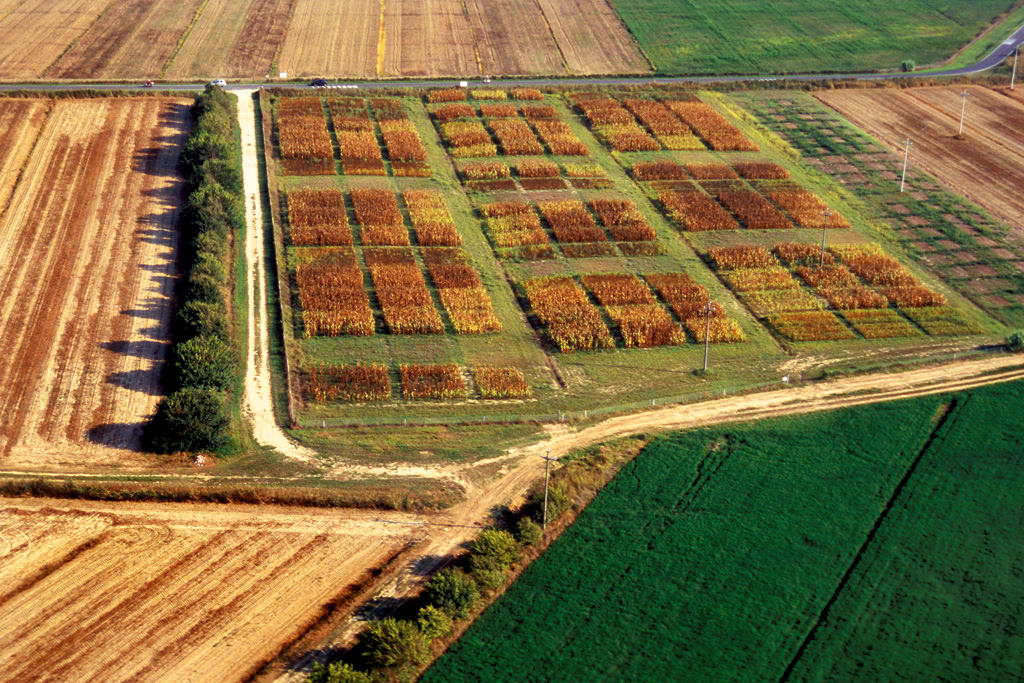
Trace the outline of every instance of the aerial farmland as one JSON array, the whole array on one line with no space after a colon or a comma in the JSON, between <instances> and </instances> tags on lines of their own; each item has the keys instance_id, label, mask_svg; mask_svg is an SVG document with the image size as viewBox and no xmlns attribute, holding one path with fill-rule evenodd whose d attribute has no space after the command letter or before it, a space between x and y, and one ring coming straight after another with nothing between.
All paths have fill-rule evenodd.
<instances>
[{"instance_id":1,"label":"aerial farmland","mask_svg":"<svg viewBox=\"0 0 1024 683\"><path fill-rule=\"evenodd\" d=\"M528 681L724 679L1021 679L1020 590L1018 404L1024 381L1024 206L1018 196L1024 159L1016 51L1024 39L1024 7L1008 0L945 6L865 0L841 9L815 0L780 7L748 2L277 0L154 2L0 0L0 382L0 679L16 681Z\"/></svg>"}]
</instances>

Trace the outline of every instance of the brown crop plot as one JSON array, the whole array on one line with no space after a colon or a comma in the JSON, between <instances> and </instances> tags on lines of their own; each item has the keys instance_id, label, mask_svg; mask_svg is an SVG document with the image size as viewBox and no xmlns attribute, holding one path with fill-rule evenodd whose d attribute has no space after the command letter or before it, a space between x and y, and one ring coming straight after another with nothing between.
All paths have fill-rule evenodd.
<instances>
[{"instance_id":1,"label":"brown crop plot","mask_svg":"<svg viewBox=\"0 0 1024 683\"><path fill-rule=\"evenodd\" d=\"M0 666L6 680L35 680L43 669L59 680L141 681L146 680L234 680L247 677L319 617L326 606L356 586L408 544L421 538L423 533L406 524L384 525L374 522L374 512L310 510L305 508L202 505L97 503L7 499L0 510L0 533L5 541L3 549L0 627L6 636L0 643Z\"/></svg>"},{"instance_id":2,"label":"brown crop plot","mask_svg":"<svg viewBox=\"0 0 1024 683\"><path fill-rule=\"evenodd\" d=\"M910 152L910 164L920 166L951 188L964 194L1019 229L1020 218L1024 213L1024 198L1019 190L1024 184L1024 103L1001 92L977 86L969 87L963 139L957 139L963 87L953 86L874 90L839 90L816 93L817 98L835 109L886 145L902 154L905 139L910 136L914 143Z\"/></svg>"},{"instance_id":3,"label":"brown crop plot","mask_svg":"<svg viewBox=\"0 0 1024 683\"><path fill-rule=\"evenodd\" d=\"M93 24L110 3L105 0L27 0L12 9L0 19L0 79L20 79L37 78L56 60L62 55L69 45Z\"/></svg>"},{"instance_id":4,"label":"brown crop plot","mask_svg":"<svg viewBox=\"0 0 1024 683\"><path fill-rule=\"evenodd\" d=\"M31 151L51 105L49 100L30 100L8 99L0 101L0 215L1 217L16 183L23 164Z\"/></svg>"},{"instance_id":5,"label":"brown crop plot","mask_svg":"<svg viewBox=\"0 0 1024 683\"><path fill-rule=\"evenodd\" d=\"M158 379L166 352L175 270L176 223L182 186L175 167L189 115L188 100L158 98L55 101L0 224L0 338L5 349L0 366L0 456L6 464L84 464L127 461L139 446L142 424L153 411L162 390Z\"/></svg>"}]
</instances>

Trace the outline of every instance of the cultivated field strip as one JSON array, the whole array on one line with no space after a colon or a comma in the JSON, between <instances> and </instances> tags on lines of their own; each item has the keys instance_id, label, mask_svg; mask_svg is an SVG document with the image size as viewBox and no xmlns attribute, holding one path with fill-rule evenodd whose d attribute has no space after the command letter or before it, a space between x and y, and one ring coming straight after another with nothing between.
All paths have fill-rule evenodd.
<instances>
[{"instance_id":1,"label":"cultivated field strip","mask_svg":"<svg viewBox=\"0 0 1024 683\"><path fill-rule=\"evenodd\" d=\"M57 78L122 78L159 75L185 30L193 19L203 0L124 0L112 4L96 22L44 73L44 77Z\"/></svg>"},{"instance_id":2,"label":"cultivated field strip","mask_svg":"<svg viewBox=\"0 0 1024 683\"><path fill-rule=\"evenodd\" d=\"M269 72L274 58L284 40L290 12L296 0L250 0L244 3L233 0L210 0L205 5L199 17L163 75L169 78L208 77L260 77Z\"/></svg>"},{"instance_id":3,"label":"cultivated field strip","mask_svg":"<svg viewBox=\"0 0 1024 683\"><path fill-rule=\"evenodd\" d=\"M0 591L0 627L7 636L0 645L0 669L10 681L37 677L45 668L55 680L232 680L274 654L319 614L319 609L407 544L418 539L418 526L376 524L372 513L318 512L315 517L302 509L159 505L49 505L44 501L5 501L0 507L0 567L10 572Z\"/></svg>"},{"instance_id":4,"label":"cultivated field strip","mask_svg":"<svg viewBox=\"0 0 1024 683\"><path fill-rule=\"evenodd\" d=\"M297 0L278 62L279 70L293 76L332 74L343 76L377 76L377 47L380 28L380 0L346 0L344 11L324 12L321 0Z\"/></svg>"},{"instance_id":5,"label":"cultivated field strip","mask_svg":"<svg viewBox=\"0 0 1024 683\"><path fill-rule=\"evenodd\" d=\"M0 18L0 79L38 78L52 63L60 57L77 38L91 26L110 4L110 0L25 0Z\"/></svg>"},{"instance_id":6,"label":"cultivated field strip","mask_svg":"<svg viewBox=\"0 0 1024 683\"><path fill-rule=\"evenodd\" d=\"M175 271L176 221L181 189L176 166L188 111L185 100L148 99L64 100L55 102L0 224L0 334L7 352L0 362L0 461L48 466L61 459L78 464L125 459L125 450L138 450L142 422L151 414L160 395L159 372L165 356Z\"/></svg>"},{"instance_id":7,"label":"cultivated field strip","mask_svg":"<svg viewBox=\"0 0 1024 683\"><path fill-rule=\"evenodd\" d=\"M46 100L33 100L9 99L0 101L0 218L2 216L22 168L36 140L50 107L50 102Z\"/></svg>"},{"instance_id":8,"label":"cultivated field strip","mask_svg":"<svg viewBox=\"0 0 1024 683\"><path fill-rule=\"evenodd\" d=\"M960 87L929 87L898 90L887 89L843 90L816 93L816 97L895 151L902 153L905 140L909 135L914 143L910 151L911 164L922 167L949 187L958 191L1013 225L1018 225L1024 213L1024 198L1019 191L1024 183L1024 106L1000 93L980 86L967 88L968 94L963 139L957 139L962 102Z\"/></svg>"}]
</instances>

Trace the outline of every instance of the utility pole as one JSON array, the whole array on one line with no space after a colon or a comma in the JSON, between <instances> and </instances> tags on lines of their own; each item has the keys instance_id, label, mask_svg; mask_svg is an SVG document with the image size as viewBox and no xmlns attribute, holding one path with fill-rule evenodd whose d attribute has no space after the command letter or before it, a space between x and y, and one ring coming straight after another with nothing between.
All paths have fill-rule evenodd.
<instances>
[{"instance_id":1,"label":"utility pole","mask_svg":"<svg viewBox=\"0 0 1024 683\"><path fill-rule=\"evenodd\" d=\"M550 449L548 449L545 456L541 456L545 461L545 483L544 500L542 518L542 529L546 529L547 516L549 477L549 468L551 462L558 459L550 457Z\"/></svg>"},{"instance_id":2,"label":"utility pole","mask_svg":"<svg viewBox=\"0 0 1024 683\"><path fill-rule=\"evenodd\" d=\"M962 137L963 131L967 97L968 97L968 90L964 89L962 92L962 99L963 97L959 129L957 137Z\"/></svg>"},{"instance_id":3,"label":"utility pole","mask_svg":"<svg viewBox=\"0 0 1024 683\"><path fill-rule=\"evenodd\" d=\"M710 335L710 318L711 312L714 307L714 303L709 300L705 306L707 318L706 325L705 344L703 366L703 372L706 374L708 366L708 359Z\"/></svg>"},{"instance_id":4,"label":"utility pole","mask_svg":"<svg viewBox=\"0 0 1024 683\"><path fill-rule=\"evenodd\" d=\"M824 219L819 264L819 268L823 267L826 239L826 231L829 217L832 213L831 209L826 208L822 212Z\"/></svg>"},{"instance_id":5,"label":"utility pole","mask_svg":"<svg viewBox=\"0 0 1024 683\"><path fill-rule=\"evenodd\" d=\"M901 194L904 190L906 173L908 164L909 154L909 148L912 143L909 136L906 141L905 152L905 158L903 168L900 186L900 192Z\"/></svg>"},{"instance_id":6,"label":"utility pole","mask_svg":"<svg viewBox=\"0 0 1024 683\"><path fill-rule=\"evenodd\" d=\"M1014 60L1012 73L1011 78L1010 86L1010 90L1014 90L1015 82L1015 78L1017 70L1017 64L1020 50L1020 46L1018 45L1015 50L1014 55Z\"/></svg>"}]
</instances>

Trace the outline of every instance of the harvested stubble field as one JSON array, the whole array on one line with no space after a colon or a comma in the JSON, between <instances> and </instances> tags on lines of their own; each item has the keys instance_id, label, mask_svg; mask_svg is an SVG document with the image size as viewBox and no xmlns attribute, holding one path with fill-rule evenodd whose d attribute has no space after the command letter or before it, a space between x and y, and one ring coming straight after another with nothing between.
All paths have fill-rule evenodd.
<instances>
[{"instance_id":1,"label":"harvested stubble field","mask_svg":"<svg viewBox=\"0 0 1024 683\"><path fill-rule=\"evenodd\" d=\"M604 0L546 0L536 3L517 3L506 0L432 0L426 3L419 0L345 0L337 12L324 12L320 0L298 0L279 59L280 70L299 76L327 74L352 77L475 76L494 74L647 73L649 66L616 13Z\"/></svg>"},{"instance_id":2,"label":"harvested stubble field","mask_svg":"<svg viewBox=\"0 0 1024 683\"><path fill-rule=\"evenodd\" d=\"M895 151L902 153L905 138L912 138L911 163L918 165L950 187L965 195L1012 225L1018 225L1024 213L1024 197L1020 191L1024 184L1024 104L1002 92L978 86L969 86L963 138L957 138L964 88L958 86L899 89L843 89L816 93L817 98L837 111Z\"/></svg>"},{"instance_id":3,"label":"harvested stubble field","mask_svg":"<svg viewBox=\"0 0 1024 683\"><path fill-rule=\"evenodd\" d=\"M6 680L102 680L106 681L239 680L260 667L320 616L327 605L355 589L394 554L422 536L422 527L406 524L419 518L400 514L392 525L377 522L375 512L311 510L303 508L206 505L101 503L5 499L0 506L0 604L0 628L6 636L0 644L0 668Z\"/></svg>"},{"instance_id":4,"label":"harvested stubble field","mask_svg":"<svg viewBox=\"0 0 1024 683\"><path fill-rule=\"evenodd\" d=\"M6 351L0 363L0 458L5 465L72 466L130 461L139 444L142 424L153 411L162 391L159 376L165 356L176 267L176 224L182 186L176 166L189 115L189 100L162 98L112 99L33 101L31 107L51 107L42 129L30 124L23 127L21 136L38 137L0 222L0 338ZM0 110L25 107L23 101L0 100Z\"/></svg>"}]
</instances>

